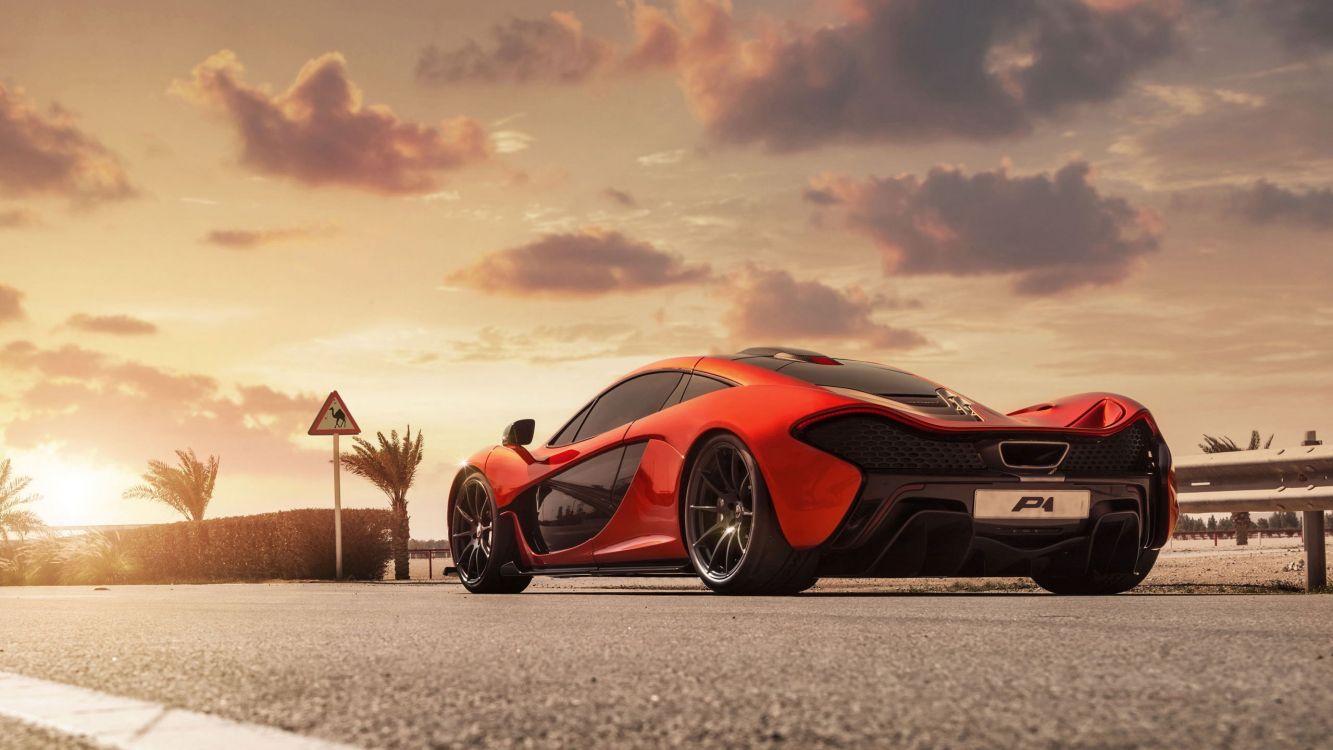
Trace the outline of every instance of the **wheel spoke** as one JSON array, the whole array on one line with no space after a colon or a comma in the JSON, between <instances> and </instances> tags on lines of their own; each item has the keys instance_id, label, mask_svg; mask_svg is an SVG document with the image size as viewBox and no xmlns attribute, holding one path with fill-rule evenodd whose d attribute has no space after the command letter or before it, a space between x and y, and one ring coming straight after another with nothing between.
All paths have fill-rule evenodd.
<instances>
[{"instance_id":1,"label":"wheel spoke","mask_svg":"<svg viewBox=\"0 0 1333 750\"><path fill-rule=\"evenodd\" d=\"M725 524L719 521L699 536L694 543L696 547L707 539L713 532L725 528Z\"/></svg>"},{"instance_id":2,"label":"wheel spoke","mask_svg":"<svg viewBox=\"0 0 1333 750\"><path fill-rule=\"evenodd\" d=\"M715 513L715 514L724 512L714 505L691 505L688 509L694 510Z\"/></svg>"},{"instance_id":3,"label":"wheel spoke","mask_svg":"<svg viewBox=\"0 0 1333 750\"><path fill-rule=\"evenodd\" d=\"M705 475L701 472L700 477L703 483L707 488L710 491L717 497L721 497L726 493L721 489Z\"/></svg>"},{"instance_id":4,"label":"wheel spoke","mask_svg":"<svg viewBox=\"0 0 1333 750\"><path fill-rule=\"evenodd\" d=\"M728 490L735 490L735 485L730 470L729 466L723 462L723 457L724 451L719 450L715 454L715 462L719 473L719 477Z\"/></svg>"},{"instance_id":5,"label":"wheel spoke","mask_svg":"<svg viewBox=\"0 0 1333 750\"><path fill-rule=\"evenodd\" d=\"M711 571L713 567L719 552L726 544L728 540L725 532L722 537L714 547L712 552L710 555L706 568Z\"/></svg>"}]
</instances>

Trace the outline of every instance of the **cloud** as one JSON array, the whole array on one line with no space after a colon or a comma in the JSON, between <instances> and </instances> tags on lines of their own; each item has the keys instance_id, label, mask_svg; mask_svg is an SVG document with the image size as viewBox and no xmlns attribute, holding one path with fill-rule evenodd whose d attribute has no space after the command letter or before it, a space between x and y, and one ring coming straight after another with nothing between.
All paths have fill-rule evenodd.
<instances>
[{"instance_id":1,"label":"cloud","mask_svg":"<svg viewBox=\"0 0 1333 750\"><path fill-rule=\"evenodd\" d=\"M800 281L784 270L750 267L726 289L732 305L725 317L733 336L753 342L855 341L878 349L906 349L926 344L926 339L917 332L876 322L872 316L877 310L898 307L893 303L867 294L857 287L841 290L817 281Z\"/></svg>"},{"instance_id":2,"label":"cloud","mask_svg":"<svg viewBox=\"0 0 1333 750\"><path fill-rule=\"evenodd\" d=\"M651 153L636 158L637 163L645 167L667 166L681 162L686 157L686 152L683 148Z\"/></svg>"},{"instance_id":3,"label":"cloud","mask_svg":"<svg viewBox=\"0 0 1333 750\"><path fill-rule=\"evenodd\" d=\"M602 196L614 203L622 207L631 208L637 207L637 201L631 193L623 190L608 187L602 191Z\"/></svg>"},{"instance_id":4,"label":"cloud","mask_svg":"<svg viewBox=\"0 0 1333 750\"><path fill-rule=\"evenodd\" d=\"M0 211L0 229L17 229L37 226L41 224L40 217L34 212L24 209L9 209Z\"/></svg>"},{"instance_id":5,"label":"cloud","mask_svg":"<svg viewBox=\"0 0 1333 750\"><path fill-rule=\"evenodd\" d=\"M452 84L461 82L510 83L546 82L574 83L586 80L613 59L614 48L605 41L584 35L581 21L571 12L554 12L545 18L531 19L512 19L491 29L491 45L484 46L473 38L456 48L446 50L433 45L423 50L418 59L415 72L417 80L431 84Z\"/></svg>"},{"instance_id":6,"label":"cloud","mask_svg":"<svg viewBox=\"0 0 1333 750\"><path fill-rule=\"evenodd\" d=\"M1288 189L1264 180L1259 180L1249 187L1233 191L1229 198L1229 209L1248 221L1257 224L1286 223L1323 229L1333 229L1333 189L1323 188Z\"/></svg>"},{"instance_id":7,"label":"cloud","mask_svg":"<svg viewBox=\"0 0 1333 750\"><path fill-rule=\"evenodd\" d=\"M26 97L21 89L9 89L0 83L0 195L19 196L53 195L66 197L77 204L86 205L132 197L135 191L117 156L94 137L80 129L75 116L55 104L46 112L39 111Z\"/></svg>"},{"instance_id":8,"label":"cloud","mask_svg":"<svg viewBox=\"0 0 1333 750\"><path fill-rule=\"evenodd\" d=\"M547 234L529 243L487 254L474 264L450 275L447 281L489 293L523 295L535 293L586 296L659 288L705 281L712 275L707 265L688 265L680 256L662 251L647 243L631 239L618 232L597 228L585 228L574 232Z\"/></svg>"},{"instance_id":9,"label":"cloud","mask_svg":"<svg viewBox=\"0 0 1333 750\"><path fill-rule=\"evenodd\" d=\"M290 472L294 460L304 460L289 437L302 433L320 400L312 394L291 395L263 386L239 386L225 392L218 382L206 376L171 372L141 363L114 358L75 346L47 350L29 341L14 341L0 348L0 366L18 394L4 430L5 444L20 450L58 441L67 449L99 454L110 459L138 465L150 458L169 456L173 449L187 447L221 456L225 465L238 471ZM17 391L25 379L29 385L26 391ZM124 439L132 431L134 440Z\"/></svg>"},{"instance_id":10,"label":"cloud","mask_svg":"<svg viewBox=\"0 0 1333 750\"><path fill-rule=\"evenodd\" d=\"M433 127L401 119L385 105L363 105L361 89L349 79L346 63L341 53L327 53L304 63L291 87L278 95L243 81L244 71L233 52L223 49L194 68L191 80L176 80L171 92L223 112L237 131L242 143L241 162L258 173L288 178L307 185L335 185L391 194L426 193L438 189L437 174L488 159L492 147L482 124L471 118L457 117Z\"/></svg>"},{"instance_id":11,"label":"cloud","mask_svg":"<svg viewBox=\"0 0 1333 750\"><path fill-rule=\"evenodd\" d=\"M886 271L901 274L942 274L951 275L1016 274L1015 291L1031 295L1051 294L1079 286L1109 284L1125 278L1142 256L1157 250L1162 228L1156 213L1134 207L1121 198L1101 195L1090 182L1090 167L1075 160L1052 175L1011 176L1006 168L967 175L957 169L933 168L924 180L911 175L858 182L845 177L827 175L812 180L805 198L844 226L872 237L883 250Z\"/></svg>"},{"instance_id":12,"label":"cloud","mask_svg":"<svg viewBox=\"0 0 1333 750\"><path fill-rule=\"evenodd\" d=\"M837 142L927 141L948 138L985 139L1026 134L1038 123L1077 105L1112 99L1141 71L1177 49L1177 19L1171 3L1150 0L1115 2L1060 0L848 0L844 22L813 28L768 23L757 36L744 36L727 3L717 0L682 0L675 11L681 31L675 62L691 108L713 137L724 143L761 144L774 151L791 151ZM662 19L644 26L657 36L669 33Z\"/></svg>"},{"instance_id":13,"label":"cloud","mask_svg":"<svg viewBox=\"0 0 1333 750\"><path fill-rule=\"evenodd\" d=\"M1327 86L1323 72L1262 97L1237 95L1233 92L1213 92L1205 95L1206 104L1194 113L1171 118L1159 126L1129 137L1111 148L1128 159L1134 178L1152 186L1189 187L1254 181L1258 177L1280 175L1301 179L1325 175L1333 162L1333 140L1327 136L1333 129L1333 88Z\"/></svg>"},{"instance_id":14,"label":"cloud","mask_svg":"<svg viewBox=\"0 0 1333 750\"><path fill-rule=\"evenodd\" d=\"M1291 47L1300 50L1333 47L1333 5L1326 0L1253 0L1251 4L1280 34Z\"/></svg>"},{"instance_id":15,"label":"cloud","mask_svg":"<svg viewBox=\"0 0 1333 750\"><path fill-rule=\"evenodd\" d=\"M667 11L643 2L635 2L632 11L634 46L621 61L621 66L628 71L638 71L673 68L680 59L682 42L680 29Z\"/></svg>"},{"instance_id":16,"label":"cloud","mask_svg":"<svg viewBox=\"0 0 1333 750\"><path fill-rule=\"evenodd\" d=\"M0 323L10 322L24 319L26 315L22 305L24 293L10 286L0 284Z\"/></svg>"},{"instance_id":17,"label":"cloud","mask_svg":"<svg viewBox=\"0 0 1333 750\"><path fill-rule=\"evenodd\" d=\"M528 149L537 139L530 134L519 130L506 129L494 131L491 136L496 152L502 154L516 153Z\"/></svg>"},{"instance_id":18,"label":"cloud","mask_svg":"<svg viewBox=\"0 0 1333 750\"><path fill-rule=\"evenodd\" d=\"M252 230L238 229L220 229L209 231L201 241L231 249L246 250L274 243L331 235L335 230L330 227L289 227Z\"/></svg>"},{"instance_id":19,"label":"cloud","mask_svg":"<svg viewBox=\"0 0 1333 750\"><path fill-rule=\"evenodd\" d=\"M157 333L158 329L153 323L122 314L112 315L92 315L80 313L72 316L66 321L66 326L78 330L87 332L129 336L140 335L149 335Z\"/></svg>"}]
</instances>

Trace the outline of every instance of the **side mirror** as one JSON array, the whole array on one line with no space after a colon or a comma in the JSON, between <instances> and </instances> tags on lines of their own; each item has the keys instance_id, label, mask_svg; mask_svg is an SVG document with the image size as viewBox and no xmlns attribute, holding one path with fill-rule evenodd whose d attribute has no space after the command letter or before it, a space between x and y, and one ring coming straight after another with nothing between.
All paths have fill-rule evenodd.
<instances>
[{"instance_id":1,"label":"side mirror","mask_svg":"<svg viewBox=\"0 0 1333 750\"><path fill-rule=\"evenodd\" d=\"M508 446L524 446L530 444L533 440L535 428L535 419L522 419L512 423L505 428L502 438L502 444Z\"/></svg>"}]
</instances>

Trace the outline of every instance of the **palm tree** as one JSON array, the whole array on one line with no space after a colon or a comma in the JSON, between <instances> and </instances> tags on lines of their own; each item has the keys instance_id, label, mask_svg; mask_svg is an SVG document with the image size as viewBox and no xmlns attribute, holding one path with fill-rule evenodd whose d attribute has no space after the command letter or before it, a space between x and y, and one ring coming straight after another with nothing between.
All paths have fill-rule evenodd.
<instances>
[{"instance_id":1,"label":"palm tree","mask_svg":"<svg viewBox=\"0 0 1333 750\"><path fill-rule=\"evenodd\" d=\"M93 584L124 583L132 579L139 567L138 562L131 553L129 545L125 543L120 534L115 532L93 532L88 534L64 541L60 555L60 581L69 584Z\"/></svg>"},{"instance_id":2,"label":"palm tree","mask_svg":"<svg viewBox=\"0 0 1333 750\"><path fill-rule=\"evenodd\" d=\"M1249 450L1268 449L1271 445L1273 438L1271 434L1265 442L1258 430L1252 430L1251 437L1248 448L1243 449L1238 446L1234 440L1227 436L1217 437L1209 435L1204 435L1204 442L1198 445L1203 453L1219 453ZM1232 512L1231 517L1235 528L1237 545L1248 545L1248 531L1251 525L1250 512Z\"/></svg>"},{"instance_id":3,"label":"palm tree","mask_svg":"<svg viewBox=\"0 0 1333 750\"><path fill-rule=\"evenodd\" d=\"M210 456L206 465L198 459L192 449L175 451L179 461L178 467L169 466L164 461L152 460L148 461L149 471L143 475L144 484L126 490L122 497L149 499L164 503L184 515L187 520L198 521L203 519L208 505L212 497L220 463L219 457Z\"/></svg>"},{"instance_id":4,"label":"palm tree","mask_svg":"<svg viewBox=\"0 0 1333 750\"><path fill-rule=\"evenodd\" d=\"M10 531L18 534L21 538L27 534L42 529L44 525L36 514L19 506L36 500L37 496L24 493L31 481L29 477L14 476L9 458L0 462L0 542L8 543Z\"/></svg>"},{"instance_id":5,"label":"palm tree","mask_svg":"<svg viewBox=\"0 0 1333 750\"><path fill-rule=\"evenodd\" d=\"M394 430L387 439L382 432L377 433L378 447L362 438L354 437L353 452L341 455L342 466L352 473L367 480L387 495L390 501L393 520L391 548L393 554L396 580L405 580L409 578L408 544L410 539L409 518L407 510L407 493L414 482L416 471L423 458L423 436L419 430L414 440L409 425L403 438Z\"/></svg>"}]
</instances>

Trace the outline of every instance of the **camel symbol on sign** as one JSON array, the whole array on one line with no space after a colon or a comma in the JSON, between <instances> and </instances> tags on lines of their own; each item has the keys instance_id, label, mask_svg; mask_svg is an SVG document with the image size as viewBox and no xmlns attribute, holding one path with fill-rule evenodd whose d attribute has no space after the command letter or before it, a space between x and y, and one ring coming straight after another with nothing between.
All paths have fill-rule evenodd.
<instances>
[{"instance_id":1,"label":"camel symbol on sign","mask_svg":"<svg viewBox=\"0 0 1333 750\"><path fill-rule=\"evenodd\" d=\"M354 435L360 433L360 429L355 418L339 395L336 391L329 394L319 411L309 431L310 435Z\"/></svg>"}]
</instances>

